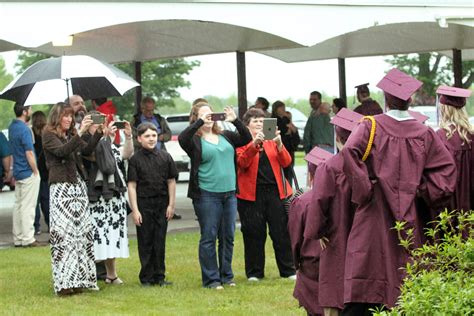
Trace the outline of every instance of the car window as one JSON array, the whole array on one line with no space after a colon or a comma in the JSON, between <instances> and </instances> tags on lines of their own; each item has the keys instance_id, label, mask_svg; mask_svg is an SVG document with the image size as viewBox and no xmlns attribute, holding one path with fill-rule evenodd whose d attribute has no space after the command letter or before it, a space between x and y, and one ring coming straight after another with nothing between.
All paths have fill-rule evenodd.
<instances>
[{"instance_id":1,"label":"car window","mask_svg":"<svg viewBox=\"0 0 474 316\"><path fill-rule=\"evenodd\" d=\"M292 115L292 121L296 122L297 121L302 121L306 122L307 120L307 119L306 115L297 109L296 108L286 107L286 111L287 109Z\"/></svg>"},{"instance_id":2,"label":"car window","mask_svg":"<svg viewBox=\"0 0 474 316\"><path fill-rule=\"evenodd\" d=\"M166 118L169 127L171 131L172 135L179 135L185 128L189 126L189 116L171 116Z\"/></svg>"}]
</instances>

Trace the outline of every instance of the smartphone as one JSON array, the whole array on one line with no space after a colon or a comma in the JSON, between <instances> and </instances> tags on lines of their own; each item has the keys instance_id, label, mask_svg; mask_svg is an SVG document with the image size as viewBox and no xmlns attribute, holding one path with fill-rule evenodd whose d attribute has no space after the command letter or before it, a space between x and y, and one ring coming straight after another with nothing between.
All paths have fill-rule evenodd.
<instances>
[{"instance_id":1,"label":"smartphone","mask_svg":"<svg viewBox=\"0 0 474 316\"><path fill-rule=\"evenodd\" d=\"M124 129L125 127L125 121L115 121L113 125L118 129Z\"/></svg>"},{"instance_id":2,"label":"smartphone","mask_svg":"<svg viewBox=\"0 0 474 316\"><path fill-rule=\"evenodd\" d=\"M93 124L101 124L105 122L105 116L100 114L91 114L91 118L93 122Z\"/></svg>"},{"instance_id":3,"label":"smartphone","mask_svg":"<svg viewBox=\"0 0 474 316\"><path fill-rule=\"evenodd\" d=\"M264 140L271 140L275 138L276 137L277 123L277 119L275 118L264 118L263 121L263 126Z\"/></svg>"},{"instance_id":4,"label":"smartphone","mask_svg":"<svg viewBox=\"0 0 474 316\"><path fill-rule=\"evenodd\" d=\"M214 121L225 121L226 117L226 114L222 112L223 113L212 113L211 116L211 120Z\"/></svg>"}]
</instances>

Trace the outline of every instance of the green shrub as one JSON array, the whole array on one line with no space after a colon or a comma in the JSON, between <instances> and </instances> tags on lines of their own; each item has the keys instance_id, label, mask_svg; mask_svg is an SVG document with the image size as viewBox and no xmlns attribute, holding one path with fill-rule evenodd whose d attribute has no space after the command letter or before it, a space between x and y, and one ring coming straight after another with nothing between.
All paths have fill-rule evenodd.
<instances>
[{"instance_id":1,"label":"green shrub","mask_svg":"<svg viewBox=\"0 0 474 316\"><path fill-rule=\"evenodd\" d=\"M440 214L439 220L433 223L431 228L426 229L426 236L433 242L429 242L417 249L412 248L413 231L405 227L405 223L398 222L394 229L397 230L401 245L410 253L412 260L406 267L406 276L401 288L401 294L396 308L391 311L376 311L374 315L474 315L474 245L473 240L474 234L472 228L474 221L474 212L450 212L445 211Z\"/></svg>"}]
</instances>

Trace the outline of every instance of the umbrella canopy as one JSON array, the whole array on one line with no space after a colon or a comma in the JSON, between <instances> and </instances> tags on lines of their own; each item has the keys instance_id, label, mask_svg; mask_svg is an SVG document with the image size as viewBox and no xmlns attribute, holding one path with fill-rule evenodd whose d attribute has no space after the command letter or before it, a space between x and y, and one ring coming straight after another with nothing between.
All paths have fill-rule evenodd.
<instances>
[{"instance_id":1,"label":"umbrella canopy","mask_svg":"<svg viewBox=\"0 0 474 316\"><path fill-rule=\"evenodd\" d=\"M89 56L78 55L76 56L65 56L54 58L45 59L35 63L14 79L4 90L0 95L0 99L8 99L25 105L40 104L50 104L65 100L69 95L76 94L80 95L85 99L114 96L121 96L127 91L139 85L136 81L119 69L107 63L100 61Z\"/></svg>"}]
</instances>

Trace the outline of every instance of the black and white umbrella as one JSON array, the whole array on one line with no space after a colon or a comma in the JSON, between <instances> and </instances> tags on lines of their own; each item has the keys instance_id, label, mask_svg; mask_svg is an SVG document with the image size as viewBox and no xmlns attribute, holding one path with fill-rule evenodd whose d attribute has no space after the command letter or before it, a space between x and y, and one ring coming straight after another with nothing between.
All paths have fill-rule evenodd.
<instances>
[{"instance_id":1,"label":"black and white umbrella","mask_svg":"<svg viewBox=\"0 0 474 316\"><path fill-rule=\"evenodd\" d=\"M109 64L98 60L89 56L81 55L74 56L64 56L46 59L39 61L32 65L21 74L16 77L0 94L0 99L5 99L14 101L25 105L42 104L51 104L63 101L72 94L76 94L82 96L85 100L103 97L117 96L121 96L127 91L139 85L138 83L125 73L117 68Z\"/></svg>"}]
</instances>

